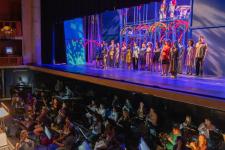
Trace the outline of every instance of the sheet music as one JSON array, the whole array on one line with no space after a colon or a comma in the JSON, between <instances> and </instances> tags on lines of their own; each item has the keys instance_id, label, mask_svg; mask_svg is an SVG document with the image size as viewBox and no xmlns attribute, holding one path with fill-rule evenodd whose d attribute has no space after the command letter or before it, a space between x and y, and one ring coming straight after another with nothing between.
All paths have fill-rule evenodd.
<instances>
[{"instance_id":1,"label":"sheet music","mask_svg":"<svg viewBox=\"0 0 225 150\"><path fill-rule=\"evenodd\" d=\"M2 118L8 116L9 114L2 106L0 109L0 118Z\"/></svg>"}]
</instances>

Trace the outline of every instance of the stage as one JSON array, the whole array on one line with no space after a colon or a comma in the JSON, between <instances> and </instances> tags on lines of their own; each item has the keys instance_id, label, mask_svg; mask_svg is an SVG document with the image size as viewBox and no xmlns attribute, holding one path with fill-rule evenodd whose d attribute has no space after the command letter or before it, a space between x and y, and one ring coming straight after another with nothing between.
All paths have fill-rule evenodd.
<instances>
[{"instance_id":1,"label":"stage","mask_svg":"<svg viewBox=\"0 0 225 150\"><path fill-rule=\"evenodd\" d=\"M92 65L82 65L78 66L62 65L42 65L38 66L30 66L30 69L36 71L62 76L101 85L120 89L138 92L146 94L150 94L155 96L186 103L198 105L202 106L221 110L225 110L225 78L222 78L210 76L205 76L201 77L182 75L178 75L178 77L174 79L169 77L162 77L159 72L140 71L136 71L118 68L110 68L106 70L96 68Z\"/></svg>"}]
</instances>

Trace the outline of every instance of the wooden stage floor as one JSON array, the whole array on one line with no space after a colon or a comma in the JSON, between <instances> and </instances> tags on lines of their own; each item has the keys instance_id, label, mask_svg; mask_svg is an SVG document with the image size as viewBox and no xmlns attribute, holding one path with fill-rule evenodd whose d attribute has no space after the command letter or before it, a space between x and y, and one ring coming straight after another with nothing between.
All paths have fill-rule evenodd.
<instances>
[{"instance_id":1,"label":"wooden stage floor","mask_svg":"<svg viewBox=\"0 0 225 150\"><path fill-rule=\"evenodd\" d=\"M30 69L36 71L52 74L83 81L101 85L120 89L154 95L155 96L186 103L198 105L211 108L225 111L225 77L223 78L208 76L199 77L193 76L180 75L175 79L168 77L163 77L158 73L151 72L147 71L137 71L129 70L118 68L113 68L105 70L100 69L96 68L91 65L81 65L77 66L61 65L49 65L45 65L35 66L29 66Z\"/></svg>"}]
</instances>

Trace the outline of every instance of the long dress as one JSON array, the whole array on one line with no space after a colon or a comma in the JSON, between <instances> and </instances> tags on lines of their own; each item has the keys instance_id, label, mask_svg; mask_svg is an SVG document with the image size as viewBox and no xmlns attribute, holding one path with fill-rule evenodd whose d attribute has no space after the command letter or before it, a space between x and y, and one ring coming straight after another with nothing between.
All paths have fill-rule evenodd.
<instances>
[{"instance_id":1,"label":"long dress","mask_svg":"<svg viewBox=\"0 0 225 150\"><path fill-rule=\"evenodd\" d=\"M177 75L178 61L178 49L176 48L172 48L170 52L170 71L173 76L176 76Z\"/></svg>"},{"instance_id":2,"label":"long dress","mask_svg":"<svg viewBox=\"0 0 225 150\"><path fill-rule=\"evenodd\" d=\"M109 63L110 67L113 67L114 65L114 56L115 46L114 45L110 45L109 50Z\"/></svg>"},{"instance_id":3,"label":"long dress","mask_svg":"<svg viewBox=\"0 0 225 150\"><path fill-rule=\"evenodd\" d=\"M146 65L149 69L150 62L150 58L151 48L149 46L146 51Z\"/></svg>"},{"instance_id":4,"label":"long dress","mask_svg":"<svg viewBox=\"0 0 225 150\"><path fill-rule=\"evenodd\" d=\"M194 61L194 56L195 52L194 51L194 47L191 46L187 48L187 52L186 61L186 66L193 67Z\"/></svg>"},{"instance_id":5,"label":"long dress","mask_svg":"<svg viewBox=\"0 0 225 150\"><path fill-rule=\"evenodd\" d=\"M120 62L121 60L122 66L124 68L126 60L126 46L123 46L121 49Z\"/></svg>"},{"instance_id":6,"label":"long dress","mask_svg":"<svg viewBox=\"0 0 225 150\"><path fill-rule=\"evenodd\" d=\"M169 60L170 50L170 46L166 45L164 46L163 46L161 55L162 63L163 64L169 64Z\"/></svg>"},{"instance_id":7,"label":"long dress","mask_svg":"<svg viewBox=\"0 0 225 150\"><path fill-rule=\"evenodd\" d=\"M179 52L178 56L179 54L178 67L178 73L182 74L183 70L184 60L185 50L183 46L181 45L179 45L179 50L178 54Z\"/></svg>"},{"instance_id":8,"label":"long dress","mask_svg":"<svg viewBox=\"0 0 225 150\"><path fill-rule=\"evenodd\" d=\"M126 55L126 62L129 69L130 69L132 60L132 56L131 49L128 49Z\"/></svg>"},{"instance_id":9,"label":"long dress","mask_svg":"<svg viewBox=\"0 0 225 150\"><path fill-rule=\"evenodd\" d=\"M120 53L120 48L118 47L116 48L115 57L115 65L118 69L119 65Z\"/></svg>"}]
</instances>

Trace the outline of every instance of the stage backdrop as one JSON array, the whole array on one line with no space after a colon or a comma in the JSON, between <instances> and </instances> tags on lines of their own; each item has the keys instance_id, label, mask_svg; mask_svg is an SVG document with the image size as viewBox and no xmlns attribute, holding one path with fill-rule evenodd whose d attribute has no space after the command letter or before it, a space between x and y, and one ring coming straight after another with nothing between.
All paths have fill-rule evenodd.
<instances>
[{"instance_id":1,"label":"stage backdrop","mask_svg":"<svg viewBox=\"0 0 225 150\"><path fill-rule=\"evenodd\" d=\"M209 75L224 76L225 76L225 60L224 62L225 55L225 42L224 38L225 34L225 11L224 7L225 5L225 1L223 0L194 0L192 27L192 34L195 41L197 41L199 35L204 35L208 44L208 50L204 66L205 68L205 74Z\"/></svg>"},{"instance_id":2,"label":"stage backdrop","mask_svg":"<svg viewBox=\"0 0 225 150\"><path fill-rule=\"evenodd\" d=\"M223 0L192 0L194 1L193 14L193 27L210 27L221 26L225 26L225 10L224 5L225 7L225 1Z\"/></svg>"},{"instance_id":3,"label":"stage backdrop","mask_svg":"<svg viewBox=\"0 0 225 150\"><path fill-rule=\"evenodd\" d=\"M66 50L67 64L74 65L79 65L84 64L86 63L85 56L84 38L84 32L83 19L81 18L76 18L76 19L65 21L64 24L65 42Z\"/></svg>"}]
</instances>

